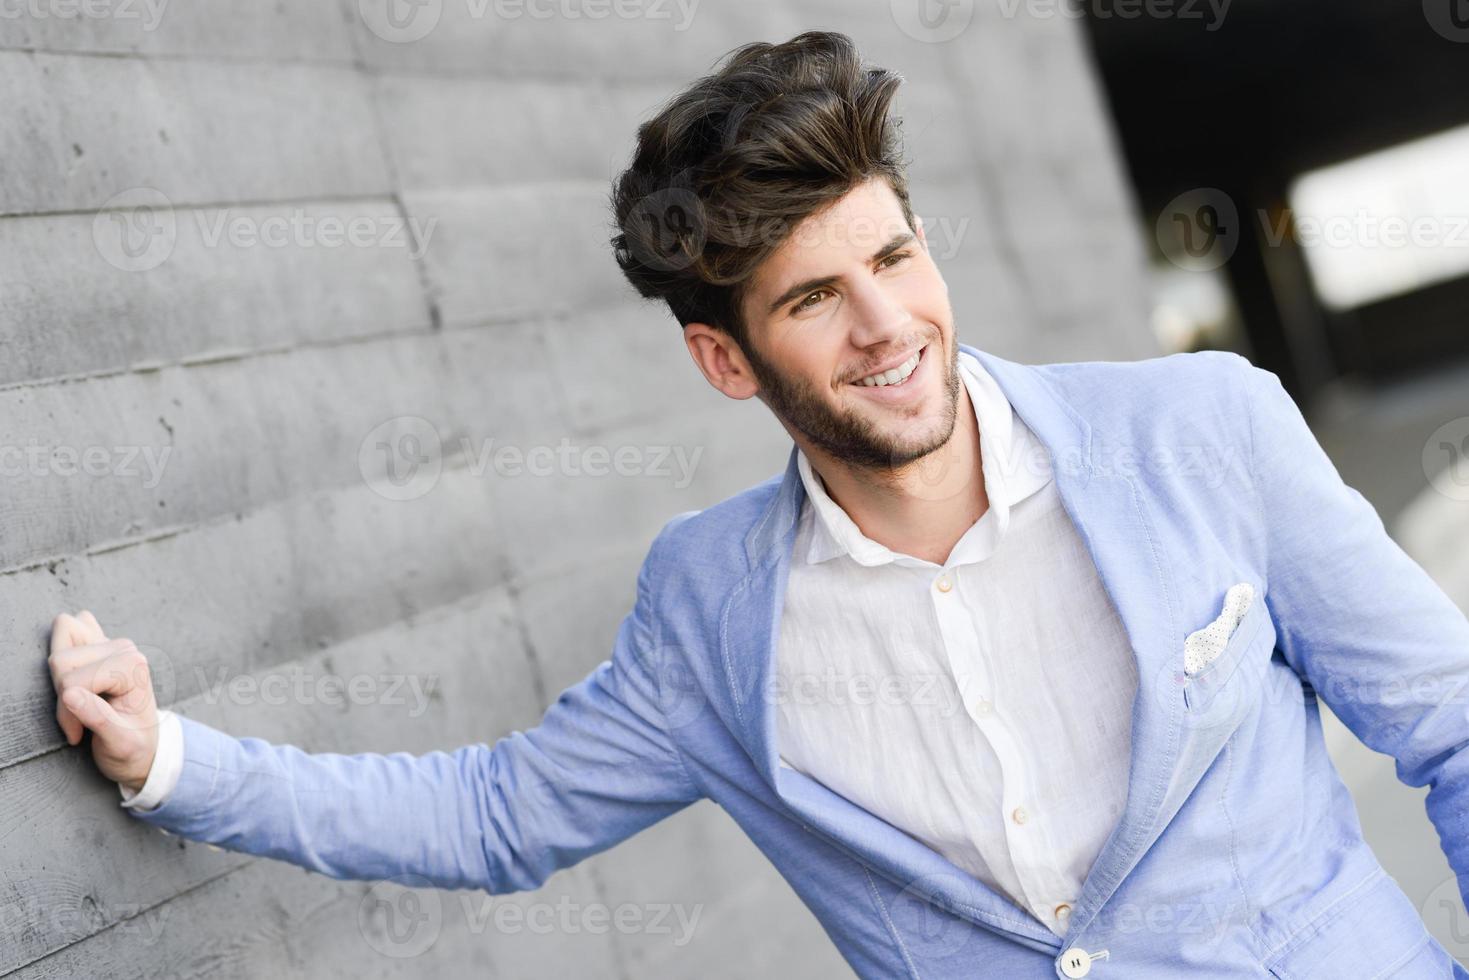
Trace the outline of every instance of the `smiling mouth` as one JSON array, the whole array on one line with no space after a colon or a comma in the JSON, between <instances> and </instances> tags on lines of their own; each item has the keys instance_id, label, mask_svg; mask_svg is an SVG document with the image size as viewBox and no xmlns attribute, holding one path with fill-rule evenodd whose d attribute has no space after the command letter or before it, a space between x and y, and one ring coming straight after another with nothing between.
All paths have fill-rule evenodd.
<instances>
[{"instance_id":1,"label":"smiling mouth","mask_svg":"<svg viewBox=\"0 0 1469 980\"><path fill-rule=\"evenodd\" d=\"M894 368L865 377L850 383L858 387L900 387L906 384L915 372L929 345L925 344L911 355L906 361Z\"/></svg>"}]
</instances>

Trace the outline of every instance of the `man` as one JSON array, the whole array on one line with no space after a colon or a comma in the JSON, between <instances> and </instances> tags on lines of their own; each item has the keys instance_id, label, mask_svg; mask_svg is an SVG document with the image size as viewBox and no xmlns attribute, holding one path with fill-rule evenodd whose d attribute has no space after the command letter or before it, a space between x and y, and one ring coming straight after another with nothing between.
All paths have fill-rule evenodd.
<instances>
[{"instance_id":1,"label":"man","mask_svg":"<svg viewBox=\"0 0 1469 980\"><path fill-rule=\"evenodd\" d=\"M713 507L673 518L653 542L609 660L559 698L535 729L450 753L340 756L236 738L154 706L141 655L87 615L58 617L52 659L68 741L92 729L94 753L135 817L191 838L352 879L416 874L441 887L521 891L706 796L720 804L773 860L862 977L1406 977L1464 976L1369 849L1322 741L1317 694L1372 748L1395 755L1404 783L1431 787L1426 802L1462 887L1469 883L1469 729L1462 706L1384 688L1423 677L1444 685L1469 675L1469 621L1388 537L1369 503L1342 482L1275 376L1230 353L1177 355L1133 363L1016 364L958 342L946 289L909 202L890 105L899 76L863 65L847 37L809 32L780 45L746 45L641 127L635 160L615 185L616 259L640 294L668 302L699 371L726 396L762 399L795 442L786 472Z\"/></svg>"}]
</instances>

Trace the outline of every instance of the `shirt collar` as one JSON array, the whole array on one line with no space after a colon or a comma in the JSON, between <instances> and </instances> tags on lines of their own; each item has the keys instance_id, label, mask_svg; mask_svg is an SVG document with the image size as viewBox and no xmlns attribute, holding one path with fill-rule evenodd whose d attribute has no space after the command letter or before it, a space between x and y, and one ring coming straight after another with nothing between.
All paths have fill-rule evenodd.
<instances>
[{"instance_id":1,"label":"shirt collar","mask_svg":"<svg viewBox=\"0 0 1469 980\"><path fill-rule=\"evenodd\" d=\"M1052 478L1051 464L1044 446L1015 414L1002 389L976 358L962 350L958 357L959 371L975 415L981 438L981 465L990 508L969 528L951 552L948 564L960 564L983 559L997 546L1008 527L1011 507L1044 487ZM797 449L797 466L809 505L816 511L806 562L817 563L848 554L861 565L877 565L892 562L907 565L928 565L924 561L891 550L864 535L844 510L831 499L805 454Z\"/></svg>"}]
</instances>

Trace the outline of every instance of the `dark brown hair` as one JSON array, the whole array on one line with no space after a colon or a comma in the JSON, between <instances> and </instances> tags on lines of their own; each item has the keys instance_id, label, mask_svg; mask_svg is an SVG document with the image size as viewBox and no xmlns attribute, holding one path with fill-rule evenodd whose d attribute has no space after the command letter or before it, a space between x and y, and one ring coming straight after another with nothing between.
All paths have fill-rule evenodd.
<instances>
[{"instance_id":1,"label":"dark brown hair","mask_svg":"<svg viewBox=\"0 0 1469 980\"><path fill-rule=\"evenodd\" d=\"M901 159L900 120L889 116L890 104L903 78L894 72L864 64L852 40L841 33L812 31L778 44L750 43L729 53L713 74L704 76L668 101L655 117L639 126L632 164L613 182L612 205L619 231L611 240L620 269L642 297L665 300L681 326L693 321L711 323L746 347L746 331L739 311L744 289L753 272L805 218L836 202L856 185L872 177L884 177L893 188L910 228L914 225L906 184L906 162Z\"/></svg>"}]
</instances>

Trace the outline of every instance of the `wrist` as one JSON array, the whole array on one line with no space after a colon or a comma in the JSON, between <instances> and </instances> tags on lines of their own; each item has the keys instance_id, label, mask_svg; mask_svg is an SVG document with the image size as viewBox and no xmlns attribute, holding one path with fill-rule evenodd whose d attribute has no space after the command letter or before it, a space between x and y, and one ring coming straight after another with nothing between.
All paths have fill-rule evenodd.
<instances>
[{"instance_id":1,"label":"wrist","mask_svg":"<svg viewBox=\"0 0 1469 980\"><path fill-rule=\"evenodd\" d=\"M129 774L120 778L116 781L131 794L137 794L143 790L157 760L159 747L158 728L156 724L153 730L153 742L147 753L147 758L141 766ZM160 724L163 718L159 716Z\"/></svg>"}]
</instances>

